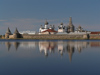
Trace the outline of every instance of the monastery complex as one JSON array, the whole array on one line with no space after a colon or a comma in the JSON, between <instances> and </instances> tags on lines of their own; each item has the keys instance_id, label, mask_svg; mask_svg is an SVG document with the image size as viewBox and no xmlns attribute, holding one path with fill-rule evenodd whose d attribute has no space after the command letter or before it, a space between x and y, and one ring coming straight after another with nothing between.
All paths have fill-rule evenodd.
<instances>
[{"instance_id":1,"label":"monastery complex","mask_svg":"<svg viewBox=\"0 0 100 75\"><path fill-rule=\"evenodd\" d=\"M73 38L78 39L85 39L94 38L96 36L98 38L100 38L99 36L100 32L92 32L84 30L79 24L79 27L75 29L75 27L72 22L72 17L70 17L69 20L69 22L67 26L64 26L62 22L60 25L59 25L57 30L55 30L55 26L53 25L49 25L49 24L46 19L45 24L44 26L41 25L40 29L39 27L39 32L29 31L19 32L17 28L16 28L14 33L12 35L12 33L9 28L9 26L5 34L5 39L15 39L19 38L30 39L75 39Z\"/></svg>"}]
</instances>

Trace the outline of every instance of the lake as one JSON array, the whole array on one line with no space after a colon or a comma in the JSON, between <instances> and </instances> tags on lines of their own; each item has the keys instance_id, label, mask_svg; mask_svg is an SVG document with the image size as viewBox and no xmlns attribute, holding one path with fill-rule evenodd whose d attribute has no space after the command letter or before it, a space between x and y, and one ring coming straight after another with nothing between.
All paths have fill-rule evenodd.
<instances>
[{"instance_id":1,"label":"lake","mask_svg":"<svg viewBox=\"0 0 100 75\"><path fill-rule=\"evenodd\" d=\"M45 40L0 40L0 75L100 75L100 40L47 40L49 41Z\"/></svg>"}]
</instances>

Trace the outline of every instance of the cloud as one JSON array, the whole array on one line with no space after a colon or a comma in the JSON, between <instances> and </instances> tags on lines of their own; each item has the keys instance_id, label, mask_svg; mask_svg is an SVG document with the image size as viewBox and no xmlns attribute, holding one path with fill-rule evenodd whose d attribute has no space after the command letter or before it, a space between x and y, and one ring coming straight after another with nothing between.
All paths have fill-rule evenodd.
<instances>
[{"instance_id":1,"label":"cloud","mask_svg":"<svg viewBox=\"0 0 100 75\"><path fill-rule=\"evenodd\" d=\"M1 21L8 21L6 20L0 20Z\"/></svg>"}]
</instances>

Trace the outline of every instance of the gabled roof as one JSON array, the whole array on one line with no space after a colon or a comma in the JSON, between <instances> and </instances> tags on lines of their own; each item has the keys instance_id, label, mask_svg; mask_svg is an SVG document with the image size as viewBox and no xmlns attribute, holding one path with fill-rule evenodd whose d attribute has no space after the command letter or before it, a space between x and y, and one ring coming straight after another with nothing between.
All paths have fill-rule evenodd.
<instances>
[{"instance_id":1,"label":"gabled roof","mask_svg":"<svg viewBox=\"0 0 100 75\"><path fill-rule=\"evenodd\" d=\"M42 32L58 32L52 29L48 29Z\"/></svg>"}]
</instances>

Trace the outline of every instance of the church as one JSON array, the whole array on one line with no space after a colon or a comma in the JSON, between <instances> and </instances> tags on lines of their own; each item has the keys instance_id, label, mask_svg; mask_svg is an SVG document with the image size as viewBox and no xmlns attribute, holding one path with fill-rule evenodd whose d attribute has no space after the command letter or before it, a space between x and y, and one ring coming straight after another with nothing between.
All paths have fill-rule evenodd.
<instances>
[{"instance_id":1,"label":"church","mask_svg":"<svg viewBox=\"0 0 100 75\"><path fill-rule=\"evenodd\" d=\"M73 24L72 23L72 18L70 17L68 26L64 26L62 22L60 25L59 27L58 25L58 34L63 33L61 34L66 33L74 32L75 28Z\"/></svg>"},{"instance_id":2,"label":"church","mask_svg":"<svg viewBox=\"0 0 100 75\"><path fill-rule=\"evenodd\" d=\"M55 28L55 26L53 25L48 26L49 23L46 21L44 26L43 28L42 24L39 30L39 34L56 34L58 32L54 30Z\"/></svg>"},{"instance_id":3,"label":"church","mask_svg":"<svg viewBox=\"0 0 100 75\"><path fill-rule=\"evenodd\" d=\"M64 26L62 22L60 25L59 27L58 25L58 31L55 30L55 26L53 25L48 26L49 23L48 23L46 19L45 24L43 28L42 24L39 30L39 34L56 34L57 33L58 34L63 33L61 34L66 33L74 32L75 27L74 26L72 23L72 18L70 17L68 26Z\"/></svg>"}]
</instances>

